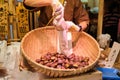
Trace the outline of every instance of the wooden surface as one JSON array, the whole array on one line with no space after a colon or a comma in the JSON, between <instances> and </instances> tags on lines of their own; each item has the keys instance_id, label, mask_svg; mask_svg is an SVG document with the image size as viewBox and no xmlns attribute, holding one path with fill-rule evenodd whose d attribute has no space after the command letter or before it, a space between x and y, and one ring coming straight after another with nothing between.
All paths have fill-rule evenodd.
<instances>
[{"instance_id":1,"label":"wooden surface","mask_svg":"<svg viewBox=\"0 0 120 80\"><path fill-rule=\"evenodd\" d=\"M20 43L18 42L12 42L11 45L7 46L7 48L3 49L7 51L6 52L4 59L5 57L4 63L4 67L8 70L8 74L10 74L4 77L0 77L0 80L81 80L79 79L84 80L102 80L102 73L99 71L94 70L83 74L72 76L61 78L63 77L59 78L51 78L47 76L37 72L33 72L25 70L20 71L19 66L21 58L20 51Z\"/></svg>"}]
</instances>

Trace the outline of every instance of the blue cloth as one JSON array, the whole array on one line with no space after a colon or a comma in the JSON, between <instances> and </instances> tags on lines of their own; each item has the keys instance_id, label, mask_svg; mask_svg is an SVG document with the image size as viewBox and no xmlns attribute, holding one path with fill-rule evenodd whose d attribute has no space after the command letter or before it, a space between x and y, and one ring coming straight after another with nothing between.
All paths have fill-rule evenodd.
<instances>
[{"instance_id":1,"label":"blue cloth","mask_svg":"<svg viewBox=\"0 0 120 80\"><path fill-rule=\"evenodd\" d=\"M102 72L102 76L103 80L120 80L120 77L116 74L120 71L118 69L112 68L103 68L99 67L96 69Z\"/></svg>"}]
</instances>

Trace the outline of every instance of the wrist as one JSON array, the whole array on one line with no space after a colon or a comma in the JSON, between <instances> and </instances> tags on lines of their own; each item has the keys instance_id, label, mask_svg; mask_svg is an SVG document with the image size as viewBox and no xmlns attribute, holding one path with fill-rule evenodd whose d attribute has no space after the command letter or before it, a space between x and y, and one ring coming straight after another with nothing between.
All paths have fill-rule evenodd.
<instances>
[{"instance_id":1,"label":"wrist","mask_svg":"<svg viewBox=\"0 0 120 80\"><path fill-rule=\"evenodd\" d=\"M79 29L79 32L82 31L82 26L80 25L78 25Z\"/></svg>"}]
</instances>

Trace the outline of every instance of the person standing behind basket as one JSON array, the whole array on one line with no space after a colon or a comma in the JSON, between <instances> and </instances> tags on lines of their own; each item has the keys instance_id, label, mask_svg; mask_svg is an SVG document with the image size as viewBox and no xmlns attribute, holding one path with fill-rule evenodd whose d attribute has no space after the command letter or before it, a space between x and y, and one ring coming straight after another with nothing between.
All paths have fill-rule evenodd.
<instances>
[{"instance_id":1,"label":"person standing behind basket","mask_svg":"<svg viewBox=\"0 0 120 80\"><path fill-rule=\"evenodd\" d=\"M79 0L60 0L61 4L65 7L60 6L62 5L58 6L57 7L55 11L55 15L56 13L58 17L59 15L59 19L56 18L55 21L56 19L56 23L52 22L48 24L48 23L51 19L53 16L53 2L54 4L56 0L24 0L23 3L26 9L36 11L40 10L39 23L39 27L50 26L59 24L60 28L61 27L64 27L66 24L69 29L70 26L74 26L73 25L79 28L78 30L80 31L81 30L85 30L87 27L89 23L89 19L88 14L84 8L81 1ZM64 11L61 12L60 10L63 10L64 7ZM61 19L63 16L64 18L64 20ZM64 13L64 16L63 15L62 13ZM63 24L60 25L60 23L61 23Z\"/></svg>"},{"instance_id":2,"label":"person standing behind basket","mask_svg":"<svg viewBox=\"0 0 120 80\"><path fill-rule=\"evenodd\" d=\"M115 1L114 1L109 5L108 10L109 11L106 11L105 15L104 13L103 22L103 34L107 34L106 33L110 34L112 40L110 44L110 47L112 47L114 41L117 41L117 37L118 27L118 22L120 18L119 8L119 4Z\"/></svg>"}]
</instances>

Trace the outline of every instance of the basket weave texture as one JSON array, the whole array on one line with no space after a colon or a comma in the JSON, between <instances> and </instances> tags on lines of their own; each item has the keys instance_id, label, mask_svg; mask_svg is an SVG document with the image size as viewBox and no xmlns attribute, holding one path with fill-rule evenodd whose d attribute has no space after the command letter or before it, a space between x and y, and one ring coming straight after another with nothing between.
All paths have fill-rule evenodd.
<instances>
[{"instance_id":1,"label":"basket weave texture","mask_svg":"<svg viewBox=\"0 0 120 80\"><path fill-rule=\"evenodd\" d=\"M72 30L72 37L73 53L75 53L77 55L85 57L83 56L85 56L90 58L89 65L85 67L83 67L79 69L58 69L52 68L39 64L36 62L34 61L39 58L40 58L40 56L44 55L49 52L52 53L56 53L57 51L57 33L56 29L52 26L46 26L48 27L38 28L33 30L27 33L23 38L21 42L21 52L30 65L31 66L37 71L47 75L51 77L61 77L65 76L74 75L86 72L93 68L96 64L100 56L100 49L98 44L96 40L88 34L82 31L83 32L73 32Z\"/></svg>"}]
</instances>

